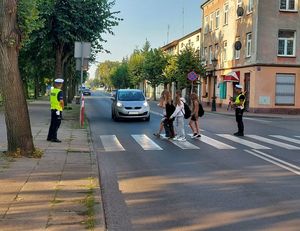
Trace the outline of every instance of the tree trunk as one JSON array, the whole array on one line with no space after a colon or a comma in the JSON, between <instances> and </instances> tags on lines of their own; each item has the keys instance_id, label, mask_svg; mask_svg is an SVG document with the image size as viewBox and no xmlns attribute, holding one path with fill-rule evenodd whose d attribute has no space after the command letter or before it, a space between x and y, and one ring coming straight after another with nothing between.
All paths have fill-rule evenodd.
<instances>
[{"instance_id":1,"label":"tree trunk","mask_svg":"<svg viewBox=\"0 0 300 231\"><path fill-rule=\"evenodd\" d=\"M63 46L57 45L56 50L56 59L55 74L55 78L62 78L62 62L63 50Z\"/></svg>"},{"instance_id":2,"label":"tree trunk","mask_svg":"<svg viewBox=\"0 0 300 231\"><path fill-rule=\"evenodd\" d=\"M20 41L20 36L17 29L18 27L16 19L17 4L16 0L0 0L0 80L1 84L0 85L4 100L5 118L7 131L8 153L19 153L24 156L28 156L32 155L34 148L29 116L28 110L21 79L18 64L18 60Z\"/></svg>"},{"instance_id":3,"label":"tree trunk","mask_svg":"<svg viewBox=\"0 0 300 231\"><path fill-rule=\"evenodd\" d=\"M153 96L155 102L156 99L156 85L153 85Z\"/></svg>"}]
</instances>

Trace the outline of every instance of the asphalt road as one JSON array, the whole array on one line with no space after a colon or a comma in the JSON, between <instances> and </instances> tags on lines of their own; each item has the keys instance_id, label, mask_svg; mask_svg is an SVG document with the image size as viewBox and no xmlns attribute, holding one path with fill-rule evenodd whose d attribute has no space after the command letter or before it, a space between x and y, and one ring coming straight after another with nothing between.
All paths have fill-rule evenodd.
<instances>
[{"instance_id":1,"label":"asphalt road","mask_svg":"<svg viewBox=\"0 0 300 231\"><path fill-rule=\"evenodd\" d=\"M114 122L111 118L111 100L109 95L103 92L93 92L92 97L85 97L86 112L88 117L92 133L93 144L98 157L106 220L108 230L173 230L193 231L200 230L220 231L231 230L278 230L291 231L300 230L300 120L292 119L264 118L244 118L246 137L236 139L232 134L237 131L234 117L211 113L207 112L200 122L203 137L199 140L188 138L187 142L172 142L166 139L160 139L152 136L158 129L161 110L152 103L151 121L128 121ZM186 133L192 133L186 125Z\"/></svg>"}]
</instances>

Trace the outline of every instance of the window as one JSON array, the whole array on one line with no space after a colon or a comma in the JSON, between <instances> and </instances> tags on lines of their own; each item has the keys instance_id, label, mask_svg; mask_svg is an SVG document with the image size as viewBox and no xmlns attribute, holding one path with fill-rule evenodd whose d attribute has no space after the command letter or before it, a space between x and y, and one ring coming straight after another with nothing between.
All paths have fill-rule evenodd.
<instances>
[{"instance_id":1,"label":"window","mask_svg":"<svg viewBox=\"0 0 300 231\"><path fill-rule=\"evenodd\" d=\"M212 64L213 55L212 52L212 46L209 46L209 64Z\"/></svg>"},{"instance_id":2,"label":"window","mask_svg":"<svg viewBox=\"0 0 300 231\"><path fill-rule=\"evenodd\" d=\"M248 0L247 11L249 13L253 11L253 0Z\"/></svg>"},{"instance_id":3,"label":"window","mask_svg":"<svg viewBox=\"0 0 300 231\"><path fill-rule=\"evenodd\" d=\"M229 10L229 6L228 1L226 4L225 2L224 9L224 25L228 25L228 20Z\"/></svg>"},{"instance_id":4,"label":"window","mask_svg":"<svg viewBox=\"0 0 300 231\"><path fill-rule=\"evenodd\" d=\"M218 58L216 57L218 57L219 49L219 45L217 44L215 44L215 51L214 49L215 53L214 51L214 57Z\"/></svg>"},{"instance_id":5,"label":"window","mask_svg":"<svg viewBox=\"0 0 300 231\"><path fill-rule=\"evenodd\" d=\"M219 24L220 18L220 12L218 9L215 13L215 29L218 29L219 27L219 26L220 22Z\"/></svg>"},{"instance_id":6,"label":"window","mask_svg":"<svg viewBox=\"0 0 300 231\"><path fill-rule=\"evenodd\" d=\"M196 41L199 41L200 40L200 36L198 34L196 37Z\"/></svg>"},{"instance_id":7,"label":"window","mask_svg":"<svg viewBox=\"0 0 300 231\"><path fill-rule=\"evenodd\" d=\"M280 0L280 10L289 11L296 11L296 0Z\"/></svg>"},{"instance_id":8,"label":"window","mask_svg":"<svg viewBox=\"0 0 300 231\"><path fill-rule=\"evenodd\" d=\"M227 61L227 41L224 41L223 46L224 44L224 51L223 60L226 61Z\"/></svg>"},{"instance_id":9,"label":"window","mask_svg":"<svg viewBox=\"0 0 300 231\"><path fill-rule=\"evenodd\" d=\"M185 47L184 46L184 43L181 43L181 48Z\"/></svg>"},{"instance_id":10,"label":"window","mask_svg":"<svg viewBox=\"0 0 300 231\"><path fill-rule=\"evenodd\" d=\"M295 56L295 31L290 31L280 30L278 33L278 55L281 56Z\"/></svg>"},{"instance_id":11,"label":"window","mask_svg":"<svg viewBox=\"0 0 300 231\"><path fill-rule=\"evenodd\" d=\"M281 104L288 105L294 105L295 103L295 75L293 74L277 74L276 77L276 89L275 104L278 105L283 105Z\"/></svg>"},{"instance_id":12,"label":"window","mask_svg":"<svg viewBox=\"0 0 300 231\"><path fill-rule=\"evenodd\" d=\"M206 33L208 33L209 29L208 21L208 17L207 15L204 19L205 30L203 31Z\"/></svg>"},{"instance_id":13,"label":"window","mask_svg":"<svg viewBox=\"0 0 300 231\"><path fill-rule=\"evenodd\" d=\"M203 53L204 56L205 64L207 64L207 47L205 47L204 50L204 55Z\"/></svg>"},{"instance_id":14,"label":"window","mask_svg":"<svg viewBox=\"0 0 300 231\"><path fill-rule=\"evenodd\" d=\"M252 41L252 35L251 33L247 33L246 36L246 57L251 57Z\"/></svg>"},{"instance_id":15,"label":"window","mask_svg":"<svg viewBox=\"0 0 300 231\"><path fill-rule=\"evenodd\" d=\"M235 59L240 59L240 50L236 50L234 46L235 54ZM240 41L240 37L238 37L237 36L236 41Z\"/></svg>"},{"instance_id":16,"label":"window","mask_svg":"<svg viewBox=\"0 0 300 231\"><path fill-rule=\"evenodd\" d=\"M209 27L209 31L212 31L213 29L213 12L210 16L210 22Z\"/></svg>"},{"instance_id":17,"label":"window","mask_svg":"<svg viewBox=\"0 0 300 231\"><path fill-rule=\"evenodd\" d=\"M242 0L237 0L237 9L240 7L242 7ZM242 17L237 15L237 18L241 18Z\"/></svg>"}]
</instances>

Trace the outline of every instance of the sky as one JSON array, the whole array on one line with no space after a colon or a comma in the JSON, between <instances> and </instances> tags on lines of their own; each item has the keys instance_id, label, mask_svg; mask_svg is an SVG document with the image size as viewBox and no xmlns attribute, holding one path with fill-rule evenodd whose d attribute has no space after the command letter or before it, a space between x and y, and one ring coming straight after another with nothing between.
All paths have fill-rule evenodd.
<instances>
[{"instance_id":1,"label":"sky","mask_svg":"<svg viewBox=\"0 0 300 231\"><path fill-rule=\"evenodd\" d=\"M94 78L95 71L98 64L107 60L114 61L120 61L125 57L130 56L135 48L141 49L147 40L150 42L151 48L156 48L160 47L200 28L201 26L202 13L200 6L207 0L115 0L115 5L111 11L121 11L117 16L123 19L118 26L112 28L114 35L102 35L108 41L104 45L105 49L110 51L110 54L102 53L98 53L96 57L96 62L91 64L89 70L90 78Z\"/></svg>"}]
</instances>

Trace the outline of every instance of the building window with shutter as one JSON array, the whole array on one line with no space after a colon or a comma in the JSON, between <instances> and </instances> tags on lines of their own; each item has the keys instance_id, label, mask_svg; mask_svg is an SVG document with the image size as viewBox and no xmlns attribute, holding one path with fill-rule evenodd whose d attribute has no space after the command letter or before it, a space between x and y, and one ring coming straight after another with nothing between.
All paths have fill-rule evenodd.
<instances>
[{"instance_id":1,"label":"building window with shutter","mask_svg":"<svg viewBox=\"0 0 300 231\"><path fill-rule=\"evenodd\" d=\"M253 10L253 0L248 0L247 11L247 13L251 13Z\"/></svg>"},{"instance_id":2,"label":"building window with shutter","mask_svg":"<svg viewBox=\"0 0 300 231\"><path fill-rule=\"evenodd\" d=\"M252 33L247 33L246 36L246 57L251 57L252 41Z\"/></svg>"},{"instance_id":3,"label":"building window with shutter","mask_svg":"<svg viewBox=\"0 0 300 231\"><path fill-rule=\"evenodd\" d=\"M204 19L204 26L205 24L204 32L205 34L208 33L209 30L208 17L207 15Z\"/></svg>"},{"instance_id":4,"label":"building window with shutter","mask_svg":"<svg viewBox=\"0 0 300 231\"><path fill-rule=\"evenodd\" d=\"M228 25L229 10L229 6L228 1L226 4L225 2L224 9L224 25Z\"/></svg>"},{"instance_id":5,"label":"building window with shutter","mask_svg":"<svg viewBox=\"0 0 300 231\"><path fill-rule=\"evenodd\" d=\"M212 52L212 46L209 46L209 64L212 64L213 55Z\"/></svg>"},{"instance_id":6,"label":"building window with shutter","mask_svg":"<svg viewBox=\"0 0 300 231\"><path fill-rule=\"evenodd\" d=\"M297 8L298 0L280 0L280 10L283 11L297 11Z\"/></svg>"},{"instance_id":7,"label":"building window with shutter","mask_svg":"<svg viewBox=\"0 0 300 231\"><path fill-rule=\"evenodd\" d=\"M278 33L278 56L295 56L296 43L295 42L295 31L280 30Z\"/></svg>"},{"instance_id":8,"label":"building window with shutter","mask_svg":"<svg viewBox=\"0 0 300 231\"><path fill-rule=\"evenodd\" d=\"M276 90L275 94L276 94L275 100L275 104L278 105L294 105L295 103L295 74L277 74L276 77Z\"/></svg>"},{"instance_id":9,"label":"building window with shutter","mask_svg":"<svg viewBox=\"0 0 300 231\"><path fill-rule=\"evenodd\" d=\"M235 58L236 60L240 59L240 50L236 50L234 46L235 54ZM240 41L240 37L237 37L236 39L236 43L238 41Z\"/></svg>"},{"instance_id":10,"label":"building window with shutter","mask_svg":"<svg viewBox=\"0 0 300 231\"><path fill-rule=\"evenodd\" d=\"M220 12L218 9L215 13L215 29L218 29L220 24Z\"/></svg>"},{"instance_id":11,"label":"building window with shutter","mask_svg":"<svg viewBox=\"0 0 300 231\"><path fill-rule=\"evenodd\" d=\"M226 61L227 61L227 41L224 41L223 45L224 49L223 60Z\"/></svg>"}]
</instances>

